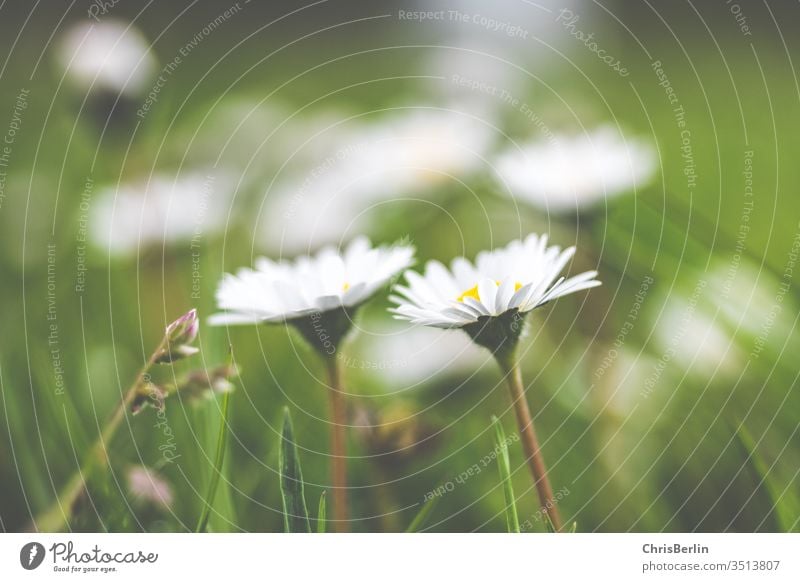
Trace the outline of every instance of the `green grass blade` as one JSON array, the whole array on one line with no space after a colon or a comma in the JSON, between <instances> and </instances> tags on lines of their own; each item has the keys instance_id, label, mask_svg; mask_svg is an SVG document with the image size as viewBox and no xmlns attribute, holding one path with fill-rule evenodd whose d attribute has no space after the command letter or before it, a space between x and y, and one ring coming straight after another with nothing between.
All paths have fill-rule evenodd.
<instances>
[{"instance_id":1,"label":"green grass blade","mask_svg":"<svg viewBox=\"0 0 800 582\"><path fill-rule=\"evenodd\" d=\"M226 447L228 431L229 405L230 392L223 394L222 405L222 417L219 430L214 466L206 497L204 506L196 528L196 532L206 532L211 510L222 473L224 458Z\"/></svg>"},{"instance_id":2,"label":"green grass blade","mask_svg":"<svg viewBox=\"0 0 800 582\"><path fill-rule=\"evenodd\" d=\"M289 409L284 407L284 417L279 454L279 467L285 531L289 533L310 533L311 531L307 508L304 496L304 487L301 469L297 451Z\"/></svg>"},{"instance_id":3,"label":"green grass blade","mask_svg":"<svg viewBox=\"0 0 800 582\"><path fill-rule=\"evenodd\" d=\"M767 494L777 526L783 532L791 532L794 526L796 518L796 512L793 508L793 500L788 496L790 492L781 493L781 488L770 473L766 463L755 448L755 442L752 436L742 423L735 423L733 426L738 447L746 460L748 468L752 476Z\"/></svg>"},{"instance_id":4,"label":"green grass blade","mask_svg":"<svg viewBox=\"0 0 800 582\"><path fill-rule=\"evenodd\" d=\"M440 498L436 497L432 497L431 499L424 503L422 507L406 530L406 533L413 533L421 531L427 523L433 510L438 502Z\"/></svg>"},{"instance_id":5,"label":"green grass blade","mask_svg":"<svg viewBox=\"0 0 800 582\"><path fill-rule=\"evenodd\" d=\"M505 508L507 528L509 533L520 533L520 526L511 477L509 453L508 450L508 443L502 425L496 416L492 416L492 422L494 426L497 456L497 461L500 478L503 485L503 489L505 498Z\"/></svg>"},{"instance_id":6,"label":"green grass blade","mask_svg":"<svg viewBox=\"0 0 800 582\"><path fill-rule=\"evenodd\" d=\"M317 533L326 533L326 491L323 491L320 497L318 512L317 517Z\"/></svg>"}]
</instances>

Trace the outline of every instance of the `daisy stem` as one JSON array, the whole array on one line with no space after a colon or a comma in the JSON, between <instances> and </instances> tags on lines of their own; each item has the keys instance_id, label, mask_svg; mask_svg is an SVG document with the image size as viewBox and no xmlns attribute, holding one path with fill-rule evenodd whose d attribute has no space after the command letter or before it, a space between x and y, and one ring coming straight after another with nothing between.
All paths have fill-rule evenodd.
<instances>
[{"instance_id":1,"label":"daisy stem","mask_svg":"<svg viewBox=\"0 0 800 582\"><path fill-rule=\"evenodd\" d=\"M334 529L338 532L345 532L349 529L348 524L349 516L347 496L346 441L346 410L344 397L342 371L339 358L334 356L326 358L329 386L331 444L333 496Z\"/></svg>"},{"instance_id":2,"label":"daisy stem","mask_svg":"<svg viewBox=\"0 0 800 582\"><path fill-rule=\"evenodd\" d=\"M531 472L538 495L541 509L549 518L556 532L562 530L562 522L554 498L553 492L547 474L547 470L535 430L526 397L520 368L513 352L508 354L497 354L497 360L507 380L525 455L527 463Z\"/></svg>"},{"instance_id":3,"label":"daisy stem","mask_svg":"<svg viewBox=\"0 0 800 582\"><path fill-rule=\"evenodd\" d=\"M54 532L62 531L68 524L75 505L86 485L86 481L93 471L105 468L109 463L108 447L116 432L125 416L125 412L133 402L141 386L148 381L147 374L165 348L166 338L159 345L139 372L134 382L127 391L104 425L98 438L91 446L88 453L83 462L64 487L53 504L45 511L37 516L31 527L37 531Z\"/></svg>"}]
</instances>

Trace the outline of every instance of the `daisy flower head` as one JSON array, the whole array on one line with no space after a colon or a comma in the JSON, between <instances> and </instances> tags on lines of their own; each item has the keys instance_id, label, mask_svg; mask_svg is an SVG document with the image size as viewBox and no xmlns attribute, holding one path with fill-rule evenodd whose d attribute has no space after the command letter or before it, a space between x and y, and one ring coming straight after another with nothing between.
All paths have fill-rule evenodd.
<instances>
[{"instance_id":1,"label":"daisy flower head","mask_svg":"<svg viewBox=\"0 0 800 582\"><path fill-rule=\"evenodd\" d=\"M551 140L530 142L500 153L495 161L496 173L501 182L515 197L549 212L564 214L589 209L609 198L628 193L645 184L653 177L657 166L655 152L651 144L639 139L625 138L612 126L603 126L589 133L574 135L553 135Z\"/></svg>"},{"instance_id":2,"label":"daisy flower head","mask_svg":"<svg viewBox=\"0 0 800 582\"><path fill-rule=\"evenodd\" d=\"M328 127L316 128L282 176L269 191L261 226L265 244L291 250L326 244L341 239L343 234L354 229L365 231L375 227L372 208L384 202L402 200L419 196L434 196L444 183L465 179L479 171L493 138L490 125L457 110L425 106L401 108L372 122L353 120L346 123L332 123L331 118L319 119L318 126L328 122ZM296 132L301 134L308 130L299 126ZM288 219L303 215L304 221Z\"/></svg>"},{"instance_id":3,"label":"daisy flower head","mask_svg":"<svg viewBox=\"0 0 800 582\"><path fill-rule=\"evenodd\" d=\"M78 88L87 92L106 91L114 95L122 95L128 97L135 97L145 92L156 72L157 62L151 50L149 41L131 24L119 21L108 20L100 23L83 22L71 27L62 38L59 54L60 63L68 80Z\"/></svg>"},{"instance_id":4,"label":"daisy flower head","mask_svg":"<svg viewBox=\"0 0 800 582\"><path fill-rule=\"evenodd\" d=\"M94 246L118 258L129 258L148 249L189 243L200 234L209 236L223 230L226 226L235 183L229 175L192 170L176 175L165 173L157 173L145 178L100 189L90 209L89 236Z\"/></svg>"},{"instance_id":5,"label":"daisy flower head","mask_svg":"<svg viewBox=\"0 0 800 582\"><path fill-rule=\"evenodd\" d=\"M413 246L402 244L374 247L366 237L357 237L342 252L331 246L325 247L313 256L304 256L292 261L275 261L265 258L257 259L254 269L241 269L235 274L226 274L219 285L216 295L218 305L224 312L211 316L211 325L224 325L270 323L286 323L294 325L316 349L329 356L333 355L339 342L350 328L352 315L359 306L371 298L392 279L412 264L414 252Z\"/></svg>"},{"instance_id":6,"label":"daisy flower head","mask_svg":"<svg viewBox=\"0 0 800 582\"><path fill-rule=\"evenodd\" d=\"M600 285L596 271L588 271L567 279L560 274L576 250L573 246L564 250L557 246L547 246L547 235L530 234L526 239L513 241L504 248L479 253L474 263L462 257L456 258L448 269L438 261L428 261L423 275L407 270L405 277L408 284L395 286L395 294L389 298L397 305L392 310L396 318L427 326L449 329L464 329L476 343L497 353L513 350L521 333L525 314L559 297Z\"/></svg>"}]
</instances>

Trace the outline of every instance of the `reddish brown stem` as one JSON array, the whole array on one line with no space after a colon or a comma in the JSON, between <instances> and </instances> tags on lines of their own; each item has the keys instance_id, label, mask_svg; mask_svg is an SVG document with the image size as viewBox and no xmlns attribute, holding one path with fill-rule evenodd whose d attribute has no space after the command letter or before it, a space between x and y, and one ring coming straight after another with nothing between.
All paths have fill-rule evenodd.
<instances>
[{"instance_id":1,"label":"reddish brown stem","mask_svg":"<svg viewBox=\"0 0 800 582\"><path fill-rule=\"evenodd\" d=\"M349 517L347 493L347 478L346 425L347 421L342 378L342 372L338 357L328 358L327 366L329 383L331 462L331 474L333 486L333 502L334 530L340 533L349 531Z\"/></svg>"},{"instance_id":2,"label":"reddish brown stem","mask_svg":"<svg viewBox=\"0 0 800 582\"><path fill-rule=\"evenodd\" d=\"M538 495L541 509L549 518L556 531L562 531L562 523L548 477L546 467L536 434L526 398L520 369L513 357L507 359L497 358L506 376L515 412L524 452Z\"/></svg>"}]
</instances>

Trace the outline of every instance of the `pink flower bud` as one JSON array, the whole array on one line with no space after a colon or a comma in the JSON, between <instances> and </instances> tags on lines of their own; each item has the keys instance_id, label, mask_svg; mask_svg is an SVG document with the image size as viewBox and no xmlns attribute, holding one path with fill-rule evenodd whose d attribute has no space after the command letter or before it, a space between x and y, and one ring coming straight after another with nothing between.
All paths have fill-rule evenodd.
<instances>
[{"instance_id":1,"label":"pink flower bud","mask_svg":"<svg viewBox=\"0 0 800 582\"><path fill-rule=\"evenodd\" d=\"M199 331L199 321L196 309L193 309L188 312L170 324L166 329L166 333L167 339L170 344L175 346L189 344L193 342Z\"/></svg>"}]
</instances>

